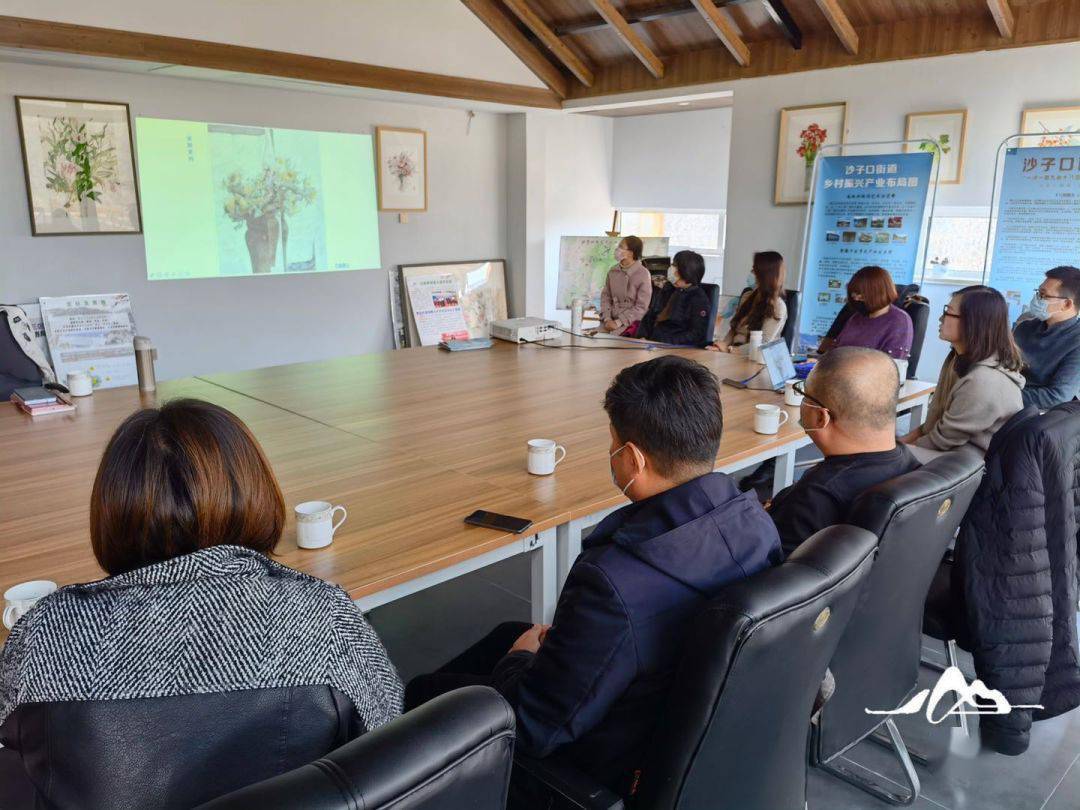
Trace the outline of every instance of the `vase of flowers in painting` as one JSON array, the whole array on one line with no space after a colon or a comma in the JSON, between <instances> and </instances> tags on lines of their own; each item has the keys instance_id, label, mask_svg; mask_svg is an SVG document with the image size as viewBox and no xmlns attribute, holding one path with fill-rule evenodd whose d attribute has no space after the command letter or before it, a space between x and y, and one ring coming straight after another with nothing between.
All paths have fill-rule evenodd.
<instances>
[{"instance_id":1,"label":"vase of flowers in painting","mask_svg":"<svg viewBox=\"0 0 1080 810\"><path fill-rule=\"evenodd\" d=\"M270 212L247 220L245 239L251 263L252 273L257 274L270 273L276 260L277 247L280 234L280 224L276 213Z\"/></svg>"},{"instance_id":2,"label":"vase of flowers in painting","mask_svg":"<svg viewBox=\"0 0 1080 810\"><path fill-rule=\"evenodd\" d=\"M827 137L827 131L815 123L811 123L807 128L800 132L800 145L796 152L799 157L803 158L805 167L804 180L804 191L809 192L811 187L813 172L814 161L820 149Z\"/></svg>"}]
</instances>

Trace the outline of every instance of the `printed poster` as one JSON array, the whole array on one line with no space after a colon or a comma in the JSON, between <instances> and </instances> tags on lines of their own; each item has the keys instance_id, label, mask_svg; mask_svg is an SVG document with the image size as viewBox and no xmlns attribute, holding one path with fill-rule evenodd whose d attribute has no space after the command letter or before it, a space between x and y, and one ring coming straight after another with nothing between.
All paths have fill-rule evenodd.
<instances>
[{"instance_id":1,"label":"printed poster","mask_svg":"<svg viewBox=\"0 0 1080 810\"><path fill-rule=\"evenodd\" d=\"M1008 148L1006 152L994 233L988 284L1002 292L1008 303L1011 322L1018 318L1045 276L1047 270L1060 265L1080 266L1080 146Z\"/></svg>"},{"instance_id":2,"label":"printed poster","mask_svg":"<svg viewBox=\"0 0 1080 810\"><path fill-rule=\"evenodd\" d=\"M129 294L95 294L60 297L43 297L39 299L47 340L58 381L65 382L68 372L83 371L90 375L94 388L108 388L137 384L133 342L135 327Z\"/></svg>"},{"instance_id":3,"label":"printed poster","mask_svg":"<svg viewBox=\"0 0 1080 810\"><path fill-rule=\"evenodd\" d=\"M456 277L450 274L439 274L406 277L406 287L421 346L433 346L445 340L464 340L470 337Z\"/></svg>"},{"instance_id":4,"label":"printed poster","mask_svg":"<svg viewBox=\"0 0 1080 810\"><path fill-rule=\"evenodd\" d=\"M807 246L799 330L800 346L816 347L846 302L846 285L855 272L866 265L877 265L887 269L898 286L914 282L934 157L929 153L820 157Z\"/></svg>"}]
</instances>

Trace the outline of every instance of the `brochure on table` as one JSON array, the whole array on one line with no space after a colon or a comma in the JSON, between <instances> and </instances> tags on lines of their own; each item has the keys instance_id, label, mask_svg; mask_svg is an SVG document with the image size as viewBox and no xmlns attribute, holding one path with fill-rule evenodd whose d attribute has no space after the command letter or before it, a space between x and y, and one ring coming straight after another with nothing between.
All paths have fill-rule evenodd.
<instances>
[{"instance_id":1,"label":"brochure on table","mask_svg":"<svg viewBox=\"0 0 1080 810\"><path fill-rule=\"evenodd\" d=\"M126 294L94 294L59 297L43 297L39 299L45 331L55 373L61 383L71 371L83 371L90 375L94 388L107 388L137 384L133 342L135 331L130 296Z\"/></svg>"},{"instance_id":2,"label":"brochure on table","mask_svg":"<svg viewBox=\"0 0 1080 810\"><path fill-rule=\"evenodd\" d=\"M799 331L800 347L815 347L827 331L846 301L846 285L857 270L866 265L878 265L888 270L897 286L916 281L916 268L923 236L933 161L931 152L912 153L832 156L819 157L806 244Z\"/></svg>"},{"instance_id":3,"label":"brochure on table","mask_svg":"<svg viewBox=\"0 0 1080 810\"><path fill-rule=\"evenodd\" d=\"M1080 146L1006 148L990 260L988 284L1002 292L1008 303L1011 322L1019 316L1050 268L1061 265L1076 265L1080 256Z\"/></svg>"}]
</instances>

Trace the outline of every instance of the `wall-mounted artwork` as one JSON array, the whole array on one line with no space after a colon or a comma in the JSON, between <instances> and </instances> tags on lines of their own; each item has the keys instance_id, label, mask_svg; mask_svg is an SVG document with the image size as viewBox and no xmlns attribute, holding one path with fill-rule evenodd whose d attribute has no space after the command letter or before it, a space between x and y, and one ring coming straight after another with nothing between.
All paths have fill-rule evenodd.
<instances>
[{"instance_id":1,"label":"wall-mounted artwork","mask_svg":"<svg viewBox=\"0 0 1080 810\"><path fill-rule=\"evenodd\" d=\"M905 139L911 141L928 139L917 145L913 144L905 145L904 151L926 151L934 154L939 161L938 176L938 184L957 184L962 181L967 127L967 111L962 109L931 112L912 113L907 115Z\"/></svg>"},{"instance_id":2,"label":"wall-mounted artwork","mask_svg":"<svg viewBox=\"0 0 1080 810\"><path fill-rule=\"evenodd\" d=\"M1059 107L1027 109L1022 112L1021 133L1038 133L1037 137L1026 137L1021 140L1022 147L1069 146L1080 146L1080 106L1063 106Z\"/></svg>"},{"instance_id":3,"label":"wall-mounted artwork","mask_svg":"<svg viewBox=\"0 0 1080 810\"><path fill-rule=\"evenodd\" d=\"M423 211L427 210L427 172L426 133L422 130L385 127L376 127L376 152L379 210L403 212Z\"/></svg>"},{"instance_id":4,"label":"wall-mounted artwork","mask_svg":"<svg viewBox=\"0 0 1080 810\"><path fill-rule=\"evenodd\" d=\"M821 149L826 145L845 143L847 102L834 103L784 108L781 110L774 200L776 204L799 204L808 201L814 162Z\"/></svg>"},{"instance_id":5,"label":"wall-mounted artwork","mask_svg":"<svg viewBox=\"0 0 1080 810\"><path fill-rule=\"evenodd\" d=\"M15 98L33 236L141 233L141 216L133 162L133 149L128 104L28 97Z\"/></svg>"}]
</instances>

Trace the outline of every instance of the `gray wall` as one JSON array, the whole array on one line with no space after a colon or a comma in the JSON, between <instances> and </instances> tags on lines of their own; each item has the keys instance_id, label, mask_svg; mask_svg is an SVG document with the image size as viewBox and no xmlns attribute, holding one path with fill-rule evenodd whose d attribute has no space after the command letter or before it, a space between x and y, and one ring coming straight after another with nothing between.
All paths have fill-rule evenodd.
<instances>
[{"instance_id":1,"label":"gray wall","mask_svg":"<svg viewBox=\"0 0 1080 810\"><path fill-rule=\"evenodd\" d=\"M505 257L507 249L507 132L505 115L478 113L466 134L466 111L380 102L319 93L83 69L0 63L0 122L0 175L5 193L0 198L0 301L19 303L46 296L102 292L130 292L138 328L159 346L158 376L164 378L264 366L391 349L387 269L402 263ZM383 269L281 277L147 282L142 236L31 237L13 95L37 95L128 102L133 115L372 134L375 124L421 128L428 132L429 209L399 225L396 214L379 214Z\"/></svg>"}]
</instances>

